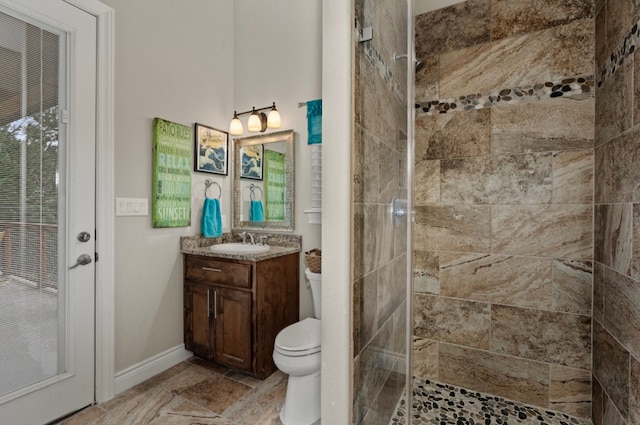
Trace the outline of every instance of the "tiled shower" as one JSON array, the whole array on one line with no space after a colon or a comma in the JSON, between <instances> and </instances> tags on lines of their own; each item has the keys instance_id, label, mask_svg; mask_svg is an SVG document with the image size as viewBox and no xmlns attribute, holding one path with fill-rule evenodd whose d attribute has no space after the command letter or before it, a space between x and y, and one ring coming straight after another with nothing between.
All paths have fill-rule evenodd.
<instances>
[{"instance_id":1,"label":"tiled shower","mask_svg":"<svg viewBox=\"0 0 640 425\"><path fill-rule=\"evenodd\" d=\"M640 59L635 49L639 39L640 2L627 0L469 0L415 17L415 53L426 65L415 75L415 156L406 192L402 182L407 134L402 96L412 91L402 85L402 66L394 53L402 52L405 2L356 0L354 37L353 234L353 319L354 341L353 424L378 424L395 423L484 423L640 425L640 88ZM409 240L388 219L390 197L409 195L412 189L415 213ZM413 403L409 406L400 399L406 380L401 369L406 360L405 330L412 332ZM412 247L413 278L412 309L405 302L403 269L408 263L403 247ZM371 26L382 37L363 43L358 40L361 28ZM412 313L410 330L405 328L402 315Z\"/></svg>"},{"instance_id":2,"label":"tiled shower","mask_svg":"<svg viewBox=\"0 0 640 425\"><path fill-rule=\"evenodd\" d=\"M551 411L556 418L572 418L573 423L616 424L640 424L640 208L640 134L640 58L635 57L640 7L634 0L558 1L526 0L470 0L416 17L416 56L424 59L426 65L416 76L415 195L413 329L413 376L419 392L429 393L428 387L462 389L464 393L488 395L493 399L531 406L528 412L517 407L509 419L531 424L538 412ZM417 399L416 408L434 409ZM406 416L421 416L415 410Z\"/></svg>"},{"instance_id":3,"label":"tiled shower","mask_svg":"<svg viewBox=\"0 0 640 425\"><path fill-rule=\"evenodd\" d=\"M593 262L593 155L595 84L593 69L593 8L590 2L576 2L548 21L529 19L537 11L534 2L473 0L417 17L417 54L428 59L418 78L416 122L416 198L414 244L414 375L584 418L590 416L591 322L591 289Z\"/></svg>"}]
</instances>

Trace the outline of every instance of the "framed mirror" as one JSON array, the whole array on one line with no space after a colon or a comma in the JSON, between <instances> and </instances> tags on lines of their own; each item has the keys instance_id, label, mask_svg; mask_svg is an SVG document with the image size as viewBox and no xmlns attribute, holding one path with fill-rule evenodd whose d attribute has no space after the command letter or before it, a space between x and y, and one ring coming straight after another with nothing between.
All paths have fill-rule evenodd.
<instances>
[{"instance_id":1,"label":"framed mirror","mask_svg":"<svg viewBox=\"0 0 640 425\"><path fill-rule=\"evenodd\" d=\"M232 168L233 178L233 230L265 230L287 232L293 232L294 228L294 134L293 129L261 135L234 139L233 153L234 163Z\"/></svg>"}]
</instances>

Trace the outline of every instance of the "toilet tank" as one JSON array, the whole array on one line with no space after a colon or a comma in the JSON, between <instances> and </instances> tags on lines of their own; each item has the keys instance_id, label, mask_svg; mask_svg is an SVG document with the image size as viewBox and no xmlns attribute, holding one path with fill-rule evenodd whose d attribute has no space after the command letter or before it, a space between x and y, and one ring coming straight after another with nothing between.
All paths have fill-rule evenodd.
<instances>
[{"instance_id":1,"label":"toilet tank","mask_svg":"<svg viewBox=\"0 0 640 425\"><path fill-rule=\"evenodd\" d=\"M313 313L315 318L320 319L322 314L321 301L321 287L322 273L313 273L307 268L305 271L306 276L310 286L313 304Z\"/></svg>"}]
</instances>

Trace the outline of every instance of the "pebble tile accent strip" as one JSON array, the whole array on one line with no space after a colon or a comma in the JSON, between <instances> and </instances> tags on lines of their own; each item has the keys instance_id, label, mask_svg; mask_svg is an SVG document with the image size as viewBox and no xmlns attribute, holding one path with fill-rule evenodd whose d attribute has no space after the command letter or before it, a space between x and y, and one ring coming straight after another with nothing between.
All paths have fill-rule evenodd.
<instances>
[{"instance_id":1,"label":"pebble tile accent strip","mask_svg":"<svg viewBox=\"0 0 640 425\"><path fill-rule=\"evenodd\" d=\"M391 420L390 425L498 425L516 424L537 425L591 425L591 421L587 419L581 419L569 416L563 413L526 406L503 398L479 393L452 386L414 377L413 406L411 414L410 423L406 422L407 414L404 396L400 401L395 414Z\"/></svg>"},{"instance_id":2,"label":"pebble tile accent strip","mask_svg":"<svg viewBox=\"0 0 640 425\"><path fill-rule=\"evenodd\" d=\"M631 54L633 54L640 39L640 22L639 20L627 34L621 43L609 57L606 62L599 71L597 75L597 86L600 87L606 79L613 75Z\"/></svg>"},{"instance_id":3,"label":"pebble tile accent strip","mask_svg":"<svg viewBox=\"0 0 640 425\"><path fill-rule=\"evenodd\" d=\"M565 96L590 95L594 91L595 79L593 75L568 78L554 82L546 82L528 86L502 89L498 92L483 94L472 94L453 99L435 100L415 104L416 111L427 115L442 114L450 112L489 108L493 106L518 103L529 101Z\"/></svg>"}]
</instances>

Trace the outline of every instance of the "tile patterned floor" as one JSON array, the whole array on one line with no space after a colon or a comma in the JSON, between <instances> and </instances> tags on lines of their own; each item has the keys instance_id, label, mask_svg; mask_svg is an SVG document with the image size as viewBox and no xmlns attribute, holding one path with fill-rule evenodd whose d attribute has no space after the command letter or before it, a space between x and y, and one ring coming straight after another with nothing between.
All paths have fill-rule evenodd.
<instances>
[{"instance_id":1,"label":"tile patterned floor","mask_svg":"<svg viewBox=\"0 0 640 425\"><path fill-rule=\"evenodd\" d=\"M410 425L511 425L515 424L538 425L592 425L590 420L576 418L557 412L547 411L532 407L519 404L503 398L469 391L457 387L414 378L413 410ZM406 425L406 407L403 396L398 405L396 414L389 425Z\"/></svg>"},{"instance_id":2,"label":"tile patterned floor","mask_svg":"<svg viewBox=\"0 0 640 425\"><path fill-rule=\"evenodd\" d=\"M263 381L238 373L226 368L193 357L119 395L115 398L105 403L89 407L64 420L57 422L56 425L282 425L279 416L279 410L284 402L286 391L287 376L278 371Z\"/></svg>"}]
</instances>

